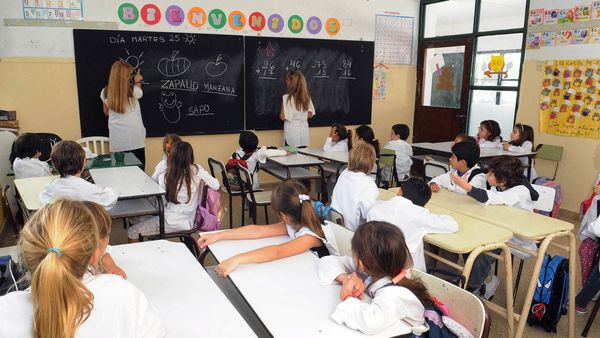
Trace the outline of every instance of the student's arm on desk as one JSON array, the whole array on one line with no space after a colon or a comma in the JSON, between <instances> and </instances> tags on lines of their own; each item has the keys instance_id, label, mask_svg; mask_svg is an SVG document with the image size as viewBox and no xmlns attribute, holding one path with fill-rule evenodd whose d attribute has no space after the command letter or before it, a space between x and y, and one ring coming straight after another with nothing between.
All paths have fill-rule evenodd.
<instances>
[{"instance_id":1,"label":"student's arm on desk","mask_svg":"<svg viewBox=\"0 0 600 338\"><path fill-rule=\"evenodd\" d=\"M452 185L451 183L450 172L449 172L442 174L435 177L429 182L429 184L433 192L437 192L442 188L448 188Z\"/></svg>"},{"instance_id":2,"label":"student's arm on desk","mask_svg":"<svg viewBox=\"0 0 600 338\"><path fill-rule=\"evenodd\" d=\"M424 228L426 233L451 233L459 231L458 224L451 216L447 215L441 215L433 213L426 209L426 212L423 216Z\"/></svg>"}]
</instances>

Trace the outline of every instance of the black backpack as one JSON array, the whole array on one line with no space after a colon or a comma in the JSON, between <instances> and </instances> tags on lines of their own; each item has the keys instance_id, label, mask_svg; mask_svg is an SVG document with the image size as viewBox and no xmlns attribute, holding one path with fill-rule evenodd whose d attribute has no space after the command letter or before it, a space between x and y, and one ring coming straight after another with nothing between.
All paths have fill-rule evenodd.
<instances>
[{"instance_id":1,"label":"black backpack","mask_svg":"<svg viewBox=\"0 0 600 338\"><path fill-rule=\"evenodd\" d=\"M569 260L562 256L554 256L546 255L543 262L537 282L537 284L527 320L530 326L542 326L546 332L557 332L556 328L561 316L567 314L567 309L569 282Z\"/></svg>"}]
</instances>

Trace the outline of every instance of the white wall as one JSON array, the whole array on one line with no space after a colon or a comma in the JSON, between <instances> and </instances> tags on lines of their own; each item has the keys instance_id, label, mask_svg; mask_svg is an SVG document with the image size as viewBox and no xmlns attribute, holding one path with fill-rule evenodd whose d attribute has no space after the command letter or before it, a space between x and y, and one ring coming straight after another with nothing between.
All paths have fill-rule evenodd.
<instances>
[{"instance_id":1,"label":"white wall","mask_svg":"<svg viewBox=\"0 0 600 338\"><path fill-rule=\"evenodd\" d=\"M291 33L286 26L281 33L274 34L266 29L258 33L247 27L240 31L235 31L226 25L223 29L216 30L209 28L207 24L200 28L195 28L186 22L177 27L170 26L164 18L154 26L148 26L141 19L131 25L125 25L118 18L117 9L125 1L109 0L84 0L84 21L117 22L120 30L143 30L189 32L211 34L235 34L349 40L362 40L373 41L375 30L375 15L390 12L405 16L415 17L415 27L413 47L413 63L416 63L417 23L419 6L417 0L353 0L349 1L335 0L275 0L232 1L206 0L201 2L190 0L181 0L177 1L163 0L148 1L129 0L140 9L144 5L151 2L157 5L163 13L169 5L178 4L186 13L189 8L196 6L204 8L207 12L215 8L220 8L227 14L234 10L241 10L246 16L255 11L261 11L266 17L276 12L285 18L295 14L299 15L305 20L312 15L319 17L323 23L330 17L338 18L341 22L341 32L332 38L323 31L313 36L305 30L298 34ZM73 57L72 29L59 27L29 27L0 25L0 57ZM3 6L0 12L0 19L23 19L22 2L17 0L3 0Z\"/></svg>"}]
</instances>

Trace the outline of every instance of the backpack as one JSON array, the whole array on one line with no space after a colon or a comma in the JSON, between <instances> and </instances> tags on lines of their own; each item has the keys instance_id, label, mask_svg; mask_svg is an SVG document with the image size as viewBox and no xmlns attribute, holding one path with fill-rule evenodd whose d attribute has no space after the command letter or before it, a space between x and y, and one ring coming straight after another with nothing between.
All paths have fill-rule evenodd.
<instances>
[{"instance_id":1,"label":"backpack","mask_svg":"<svg viewBox=\"0 0 600 338\"><path fill-rule=\"evenodd\" d=\"M459 337L445 325L444 317L448 317L448 315L446 307L434 297L434 303L426 305L424 314L426 323L429 328L427 331L421 333L419 332L414 333L409 337L414 338L454 338Z\"/></svg>"},{"instance_id":2,"label":"backpack","mask_svg":"<svg viewBox=\"0 0 600 338\"><path fill-rule=\"evenodd\" d=\"M232 190L241 190L241 183L239 180L237 170L237 165L239 164L244 167L248 168L247 160L252 156L254 152L246 152L241 158L235 151L225 165L225 168L227 172L227 179ZM253 175L257 172L258 168L258 162L254 170L251 174Z\"/></svg>"},{"instance_id":3,"label":"backpack","mask_svg":"<svg viewBox=\"0 0 600 338\"><path fill-rule=\"evenodd\" d=\"M204 206L202 202L204 193L198 193L198 205L196 211L194 222L194 227L202 231L213 231L219 229L219 219L221 208L220 191L208 187L204 190L204 182L202 182L199 187L202 191L206 193L206 202Z\"/></svg>"},{"instance_id":4,"label":"backpack","mask_svg":"<svg viewBox=\"0 0 600 338\"><path fill-rule=\"evenodd\" d=\"M569 281L568 259L562 256L557 255L553 257L549 255L545 255L538 279L537 284L527 320L530 326L542 326L546 332L557 332L556 328L561 316L567 314L567 308Z\"/></svg>"}]
</instances>

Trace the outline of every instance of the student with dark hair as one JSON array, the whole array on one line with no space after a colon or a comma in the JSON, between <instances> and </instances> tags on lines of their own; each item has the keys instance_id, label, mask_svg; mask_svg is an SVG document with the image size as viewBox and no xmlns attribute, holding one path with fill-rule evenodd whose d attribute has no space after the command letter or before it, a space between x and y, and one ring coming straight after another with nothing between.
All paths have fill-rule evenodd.
<instances>
[{"instance_id":1,"label":"student with dark hair","mask_svg":"<svg viewBox=\"0 0 600 338\"><path fill-rule=\"evenodd\" d=\"M534 148L534 131L532 127L521 123L516 123L511 134L511 141L500 145L503 149L508 151L522 154L531 152ZM534 167L532 162L530 181L532 181L537 178L537 174ZM525 156L519 158L525 167L529 167L529 157ZM525 168L524 174L526 175L527 169Z\"/></svg>"},{"instance_id":2,"label":"student with dark hair","mask_svg":"<svg viewBox=\"0 0 600 338\"><path fill-rule=\"evenodd\" d=\"M463 133L456 135L454 142L455 144L458 143L466 141L470 142L477 143L476 139L473 137L469 135Z\"/></svg>"},{"instance_id":3,"label":"student with dark hair","mask_svg":"<svg viewBox=\"0 0 600 338\"><path fill-rule=\"evenodd\" d=\"M403 180L409 176L410 176L410 170L412 165L412 161L411 157L413 153L411 145L406 142L410 133L410 130L408 126L404 124L394 124L391 129L390 141L383 147L394 151L396 156L396 170L399 180ZM386 171L381 175L388 181L390 181L390 173Z\"/></svg>"},{"instance_id":4,"label":"student with dark hair","mask_svg":"<svg viewBox=\"0 0 600 338\"><path fill-rule=\"evenodd\" d=\"M287 235L291 240L282 244L265 247L236 255L220 263L215 269L216 273L221 277L225 278L241 264L268 262L279 259L300 254L308 250L313 250L320 256L329 255L328 245L318 217L311 203L305 185L296 180L288 180L277 186L271 197L271 206L280 218L280 222L267 225L248 225L234 229L213 233L203 233L198 240L198 244L202 248L221 240L255 239Z\"/></svg>"},{"instance_id":5,"label":"student with dark hair","mask_svg":"<svg viewBox=\"0 0 600 338\"><path fill-rule=\"evenodd\" d=\"M411 266L411 255L402 231L394 225L384 222L369 222L359 226L351 240L352 256L330 256L319 259L318 276L320 284L342 283L340 295L341 302L330 316L335 322L370 335L376 334L400 321L411 327L414 332L421 332L426 329L424 313L425 309L434 303L421 279L407 277L407 271ZM371 302L363 301L363 292L370 296ZM362 279L358 274L369 276L370 283Z\"/></svg>"},{"instance_id":6,"label":"student with dark hair","mask_svg":"<svg viewBox=\"0 0 600 338\"><path fill-rule=\"evenodd\" d=\"M265 146L258 148L259 140L256 134L250 131L242 131L239 136L239 148L232 154L231 159L238 160L244 160L251 175L252 174L253 188L257 190L260 186L258 171L259 167L259 163L265 163L267 157L284 156L288 154L285 150L275 149L269 149Z\"/></svg>"},{"instance_id":7,"label":"student with dark hair","mask_svg":"<svg viewBox=\"0 0 600 338\"><path fill-rule=\"evenodd\" d=\"M348 129L342 124L338 123L334 123L331 127L329 135L327 138L323 147L323 151L330 152L348 152L352 147L352 130Z\"/></svg>"},{"instance_id":8,"label":"student with dark hair","mask_svg":"<svg viewBox=\"0 0 600 338\"><path fill-rule=\"evenodd\" d=\"M16 156L12 164L16 180L17 179L33 177L47 176L51 175L51 171L47 163L39 160L41 153L40 149L41 143L41 139L39 135L34 133L26 133L21 135L15 140L14 146Z\"/></svg>"},{"instance_id":9,"label":"student with dark hair","mask_svg":"<svg viewBox=\"0 0 600 338\"><path fill-rule=\"evenodd\" d=\"M366 125L362 125L358 127L357 127L355 131L355 136L357 141L362 141L366 143L371 145L375 149L376 155L379 155L380 147L379 142L375 136L373 130L370 126Z\"/></svg>"},{"instance_id":10,"label":"student with dark hair","mask_svg":"<svg viewBox=\"0 0 600 338\"><path fill-rule=\"evenodd\" d=\"M413 177L402 183L397 195L391 199L386 201L379 201L369 210L367 220L370 221L384 221L395 225L402 231L406 239L406 243L412 256L415 268L422 271L426 271L424 251L423 237L430 233L450 233L458 231L458 225L452 217L445 215L440 215L434 214L424 207L431 197L432 193L429 186L420 178Z\"/></svg>"},{"instance_id":11,"label":"student with dark hair","mask_svg":"<svg viewBox=\"0 0 600 338\"><path fill-rule=\"evenodd\" d=\"M90 201L101 205L107 209L113 208L117 201L118 195L111 187L102 188L81 178L81 174L83 171L86 163L85 152L81 145L73 141L65 140L56 144L53 148L51 154L51 159L54 167L61 177L51 182L44 188L40 194L40 201L44 204L48 204L55 200L62 198L79 201Z\"/></svg>"},{"instance_id":12,"label":"student with dark hair","mask_svg":"<svg viewBox=\"0 0 600 338\"><path fill-rule=\"evenodd\" d=\"M534 202L538 200L539 194L523 175L523 166L519 159L512 156L503 155L493 158L488 167L487 181L492 186L490 190L473 186L464 178L452 173L452 181L466 191L469 196L486 205L506 205L532 211ZM488 275L494 259L485 255L480 255L474 263L472 273L467 285L469 289L480 293L484 298L488 299L492 297L499 283L498 276L492 276L490 282L484 284L485 280ZM536 251L537 247L533 241L518 238L514 238L509 242L532 251ZM522 258L526 258L530 255L516 250L514 254Z\"/></svg>"},{"instance_id":13,"label":"student with dark hair","mask_svg":"<svg viewBox=\"0 0 600 338\"><path fill-rule=\"evenodd\" d=\"M500 127L497 121L493 120L485 120L480 123L479 131L476 138L477 142L481 148L495 148L502 142L501 131Z\"/></svg>"},{"instance_id":14,"label":"student with dark hair","mask_svg":"<svg viewBox=\"0 0 600 338\"><path fill-rule=\"evenodd\" d=\"M201 166L195 163L193 148L189 142L181 141L174 144L167 158L167 169L158 176L158 185L166 191L164 211L164 224L166 232L171 232L192 229L198 203L199 185L202 180L211 188L216 190L220 188L219 181L213 177ZM146 216L141 218L128 228L128 238L130 242L137 242L140 235L151 235L159 232L159 216Z\"/></svg>"},{"instance_id":15,"label":"student with dark hair","mask_svg":"<svg viewBox=\"0 0 600 338\"><path fill-rule=\"evenodd\" d=\"M451 191L457 192L462 194L466 194L465 190L454 184L451 178L451 174L454 173L461 177L466 177L473 186L480 188L486 188L486 178L485 173L478 165L480 150L478 144L471 142L461 142L453 145L451 149L452 153L450 160L450 165L452 168L449 172L442 174L432 179L429 184L433 192L438 192L441 188L445 188Z\"/></svg>"}]
</instances>

